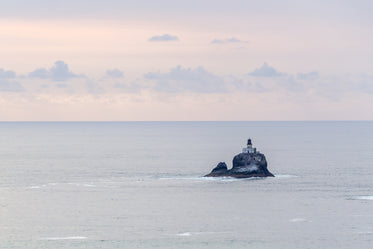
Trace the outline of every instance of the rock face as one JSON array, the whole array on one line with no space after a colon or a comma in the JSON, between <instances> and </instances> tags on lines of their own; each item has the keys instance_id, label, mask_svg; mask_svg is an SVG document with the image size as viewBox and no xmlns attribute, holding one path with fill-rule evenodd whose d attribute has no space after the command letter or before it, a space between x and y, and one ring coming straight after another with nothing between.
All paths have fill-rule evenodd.
<instances>
[{"instance_id":1,"label":"rock face","mask_svg":"<svg viewBox=\"0 0 373 249\"><path fill-rule=\"evenodd\" d=\"M204 176L208 177L221 177L226 176L239 178L262 177L275 177L267 168L267 162L264 154L255 152L253 153L241 153L237 155L233 159L233 167L229 171L225 162L221 162L208 174Z\"/></svg>"}]
</instances>

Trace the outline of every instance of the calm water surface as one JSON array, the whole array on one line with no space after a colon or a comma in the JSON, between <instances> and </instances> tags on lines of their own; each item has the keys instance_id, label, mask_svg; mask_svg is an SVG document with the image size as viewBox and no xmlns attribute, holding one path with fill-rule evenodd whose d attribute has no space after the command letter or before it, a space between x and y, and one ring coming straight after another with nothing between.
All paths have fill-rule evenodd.
<instances>
[{"instance_id":1,"label":"calm water surface","mask_svg":"<svg viewBox=\"0 0 373 249\"><path fill-rule=\"evenodd\" d=\"M373 122L103 122L64 122L20 123L5 122L0 125L0 248L160 248L165 249L194 248L372 248L373 242ZM255 147L266 155L270 171L275 174L276 178L256 179L203 178L219 161L226 161L230 167L233 156L241 151L248 137L252 138Z\"/></svg>"}]
</instances>

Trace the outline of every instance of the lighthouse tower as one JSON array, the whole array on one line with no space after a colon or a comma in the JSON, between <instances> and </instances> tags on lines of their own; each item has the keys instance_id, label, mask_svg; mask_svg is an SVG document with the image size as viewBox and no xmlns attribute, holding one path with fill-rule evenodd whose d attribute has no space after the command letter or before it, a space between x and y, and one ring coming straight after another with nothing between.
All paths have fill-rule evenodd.
<instances>
[{"instance_id":1,"label":"lighthouse tower","mask_svg":"<svg viewBox=\"0 0 373 249\"><path fill-rule=\"evenodd\" d=\"M247 142L247 147L245 148L243 148L242 153L256 153L256 148L254 148L253 149L252 144L250 137Z\"/></svg>"}]
</instances>

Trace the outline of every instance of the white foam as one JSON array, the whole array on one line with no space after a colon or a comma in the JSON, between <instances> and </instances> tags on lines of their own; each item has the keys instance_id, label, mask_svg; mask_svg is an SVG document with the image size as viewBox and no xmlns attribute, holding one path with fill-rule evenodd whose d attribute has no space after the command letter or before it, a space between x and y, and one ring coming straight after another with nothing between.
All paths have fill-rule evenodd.
<instances>
[{"instance_id":1,"label":"white foam","mask_svg":"<svg viewBox=\"0 0 373 249\"><path fill-rule=\"evenodd\" d=\"M58 185L61 185L66 184L78 187L85 187L89 188L91 187L95 187L97 186L91 183L47 183L49 184L38 185L34 185L26 187L28 189L34 189L49 188L54 187Z\"/></svg>"},{"instance_id":2,"label":"white foam","mask_svg":"<svg viewBox=\"0 0 373 249\"><path fill-rule=\"evenodd\" d=\"M95 185L91 184L83 184L84 187L97 187Z\"/></svg>"},{"instance_id":3,"label":"white foam","mask_svg":"<svg viewBox=\"0 0 373 249\"><path fill-rule=\"evenodd\" d=\"M71 236L67 237L52 237L42 238L39 240L82 240L87 239L87 237L79 236Z\"/></svg>"},{"instance_id":4,"label":"white foam","mask_svg":"<svg viewBox=\"0 0 373 249\"><path fill-rule=\"evenodd\" d=\"M178 236L187 237L192 235L192 233L188 232L184 232L186 233L180 233L176 235Z\"/></svg>"},{"instance_id":5,"label":"white foam","mask_svg":"<svg viewBox=\"0 0 373 249\"><path fill-rule=\"evenodd\" d=\"M373 196L356 196L352 199L359 200L373 200Z\"/></svg>"},{"instance_id":6,"label":"white foam","mask_svg":"<svg viewBox=\"0 0 373 249\"><path fill-rule=\"evenodd\" d=\"M43 188L48 186L45 184L42 185L38 186L40 185L35 185L27 187L27 189L38 189Z\"/></svg>"},{"instance_id":7,"label":"white foam","mask_svg":"<svg viewBox=\"0 0 373 249\"><path fill-rule=\"evenodd\" d=\"M373 234L373 232L371 231L357 231L359 232L355 232L355 234L364 234L368 235Z\"/></svg>"},{"instance_id":8,"label":"white foam","mask_svg":"<svg viewBox=\"0 0 373 249\"><path fill-rule=\"evenodd\" d=\"M221 177L204 177L200 176L202 177L167 177L157 178L160 180L183 180L202 181L228 181L226 182L234 181L253 180L258 179L262 179L262 177L257 177L241 178L237 178L225 176Z\"/></svg>"},{"instance_id":9,"label":"white foam","mask_svg":"<svg viewBox=\"0 0 373 249\"><path fill-rule=\"evenodd\" d=\"M283 175L279 174L281 175L275 175L276 178L295 178L299 176L293 175L289 175L285 174Z\"/></svg>"},{"instance_id":10,"label":"white foam","mask_svg":"<svg viewBox=\"0 0 373 249\"><path fill-rule=\"evenodd\" d=\"M308 221L306 219L302 218L294 218L288 221L293 222L303 222Z\"/></svg>"},{"instance_id":11,"label":"white foam","mask_svg":"<svg viewBox=\"0 0 373 249\"><path fill-rule=\"evenodd\" d=\"M204 177L200 176L202 177L162 177L158 179L161 180L184 180L201 181L207 181L218 180L222 180L230 178L231 177Z\"/></svg>"},{"instance_id":12,"label":"white foam","mask_svg":"<svg viewBox=\"0 0 373 249\"><path fill-rule=\"evenodd\" d=\"M39 186L31 186L26 188L30 189L38 189L42 187Z\"/></svg>"},{"instance_id":13,"label":"white foam","mask_svg":"<svg viewBox=\"0 0 373 249\"><path fill-rule=\"evenodd\" d=\"M226 177L205 177L203 178L207 178L203 180L212 181L225 181L227 182L240 181L249 179L253 179L251 178L242 178Z\"/></svg>"},{"instance_id":14,"label":"white foam","mask_svg":"<svg viewBox=\"0 0 373 249\"><path fill-rule=\"evenodd\" d=\"M78 187L95 187L97 186L90 183L67 183L68 185L72 185Z\"/></svg>"},{"instance_id":15,"label":"white foam","mask_svg":"<svg viewBox=\"0 0 373 249\"><path fill-rule=\"evenodd\" d=\"M202 235L217 234L226 234L231 232L209 232L205 231L207 232L187 232L176 234L176 236L184 237L188 237L193 235L194 236Z\"/></svg>"},{"instance_id":16,"label":"white foam","mask_svg":"<svg viewBox=\"0 0 373 249\"><path fill-rule=\"evenodd\" d=\"M241 172L252 172L258 170L258 166L254 165L247 165L249 166L241 167L238 168L234 171Z\"/></svg>"}]
</instances>

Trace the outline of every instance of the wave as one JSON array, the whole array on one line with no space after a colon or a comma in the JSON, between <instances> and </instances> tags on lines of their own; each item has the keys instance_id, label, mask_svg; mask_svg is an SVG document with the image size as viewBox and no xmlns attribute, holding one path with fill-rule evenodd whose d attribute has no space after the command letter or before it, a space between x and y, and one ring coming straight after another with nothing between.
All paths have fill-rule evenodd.
<instances>
[{"instance_id":1,"label":"wave","mask_svg":"<svg viewBox=\"0 0 373 249\"><path fill-rule=\"evenodd\" d=\"M226 234L231 232L182 232L184 233L179 233L175 235L177 236L184 237L188 237L194 235L201 235L216 234Z\"/></svg>"},{"instance_id":2,"label":"wave","mask_svg":"<svg viewBox=\"0 0 373 249\"><path fill-rule=\"evenodd\" d=\"M256 177L244 178L224 177L205 177L201 176L197 177L183 177L177 176L175 177L161 177L157 179L162 180L182 180L201 181L225 181L229 182L234 181L240 181L255 180L259 180L264 178L260 177Z\"/></svg>"},{"instance_id":3,"label":"wave","mask_svg":"<svg viewBox=\"0 0 373 249\"><path fill-rule=\"evenodd\" d=\"M288 221L290 222L306 222L307 220L303 218L294 218L290 220Z\"/></svg>"},{"instance_id":4,"label":"wave","mask_svg":"<svg viewBox=\"0 0 373 249\"><path fill-rule=\"evenodd\" d=\"M354 200L373 200L373 196L372 195L370 196L357 196L351 198Z\"/></svg>"},{"instance_id":5,"label":"wave","mask_svg":"<svg viewBox=\"0 0 373 249\"><path fill-rule=\"evenodd\" d=\"M285 174L281 175L283 174L278 174L280 175L275 175L275 178L294 178L299 177L297 175L293 175Z\"/></svg>"},{"instance_id":6,"label":"wave","mask_svg":"<svg viewBox=\"0 0 373 249\"><path fill-rule=\"evenodd\" d=\"M35 185L28 186L25 188L30 189L39 189L43 188L59 186L64 185L70 185L78 187L87 187L87 188L91 187L95 187L97 186L91 183L47 183L49 184Z\"/></svg>"},{"instance_id":7,"label":"wave","mask_svg":"<svg viewBox=\"0 0 373 249\"><path fill-rule=\"evenodd\" d=\"M259 180L268 179L264 177L256 177L244 178L224 177L209 177L197 176L195 177L172 176L168 177L161 177L157 179L162 180L186 180L205 181L240 181L255 180ZM275 175L275 178L281 178L279 179L286 178L295 178L299 177L297 175L279 174L280 175ZM270 177L267 178L269 179L273 179Z\"/></svg>"},{"instance_id":8,"label":"wave","mask_svg":"<svg viewBox=\"0 0 373 249\"><path fill-rule=\"evenodd\" d=\"M192 235L192 233L188 232L183 232L185 233L180 233L175 235L178 236L187 237Z\"/></svg>"},{"instance_id":9,"label":"wave","mask_svg":"<svg viewBox=\"0 0 373 249\"><path fill-rule=\"evenodd\" d=\"M41 185L36 185L25 187L28 189L38 189L47 187L47 185L45 184Z\"/></svg>"},{"instance_id":10,"label":"wave","mask_svg":"<svg viewBox=\"0 0 373 249\"><path fill-rule=\"evenodd\" d=\"M89 183L68 183L69 185L73 185L79 187L96 187L96 185Z\"/></svg>"},{"instance_id":11,"label":"wave","mask_svg":"<svg viewBox=\"0 0 373 249\"><path fill-rule=\"evenodd\" d=\"M81 236L71 236L67 237L52 237L42 238L39 240L82 240L87 239L87 237Z\"/></svg>"},{"instance_id":12,"label":"wave","mask_svg":"<svg viewBox=\"0 0 373 249\"><path fill-rule=\"evenodd\" d=\"M120 178L115 181L111 179L108 181L103 181L71 182L55 182L37 185L26 186L26 188L32 190L47 189L63 187L69 186L73 187L84 188L107 187L112 187L119 184L126 183L140 183L140 184L158 180L165 181L176 181L180 182L184 181L199 182L230 182L249 181L253 181L269 179L275 179L277 178L282 179L298 177L299 176L293 175L279 174L281 175L275 175L275 178L269 177L259 177L241 178L237 178L225 176L221 177L206 177L199 175L157 175L150 175L144 178L140 179L136 177L132 178L126 178L124 179Z\"/></svg>"},{"instance_id":13,"label":"wave","mask_svg":"<svg viewBox=\"0 0 373 249\"><path fill-rule=\"evenodd\" d=\"M373 231L358 231L356 232L355 233L355 234L368 235L369 235L373 234Z\"/></svg>"}]
</instances>

